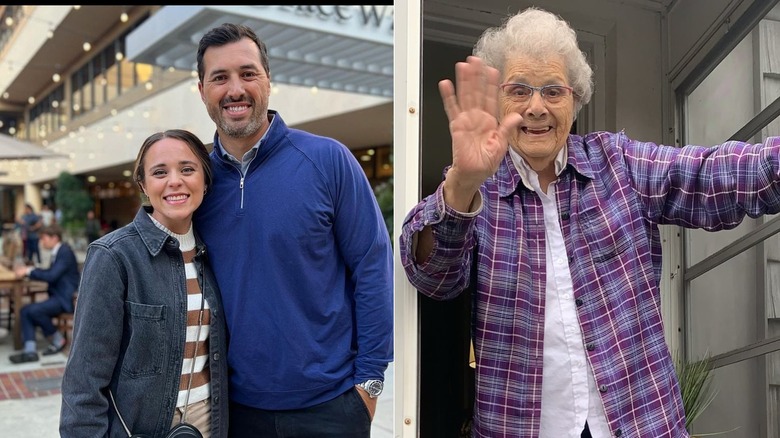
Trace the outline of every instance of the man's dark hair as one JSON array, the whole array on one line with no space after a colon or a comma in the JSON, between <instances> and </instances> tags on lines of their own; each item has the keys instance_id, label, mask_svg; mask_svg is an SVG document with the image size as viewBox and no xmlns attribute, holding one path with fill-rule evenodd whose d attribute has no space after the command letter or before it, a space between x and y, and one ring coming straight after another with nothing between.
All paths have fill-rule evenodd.
<instances>
[{"instance_id":1,"label":"man's dark hair","mask_svg":"<svg viewBox=\"0 0 780 438\"><path fill-rule=\"evenodd\" d=\"M229 23L225 23L208 31L200 40L197 53L197 66L199 78L202 84L205 73L203 63L204 52L210 47L215 46L222 46L226 44L240 41L243 38L248 38L254 42L259 49L261 63L265 70L266 74L270 77L267 49L264 43L260 40L252 29L244 25Z\"/></svg>"},{"instance_id":2,"label":"man's dark hair","mask_svg":"<svg viewBox=\"0 0 780 438\"><path fill-rule=\"evenodd\" d=\"M56 225L48 225L50 226L45 226L39 230L39 233L43 235L52 236L56 236L61 242L62 240L62 232L63 234L61 227L60 227Z\"/></svg>"}]
</instances>

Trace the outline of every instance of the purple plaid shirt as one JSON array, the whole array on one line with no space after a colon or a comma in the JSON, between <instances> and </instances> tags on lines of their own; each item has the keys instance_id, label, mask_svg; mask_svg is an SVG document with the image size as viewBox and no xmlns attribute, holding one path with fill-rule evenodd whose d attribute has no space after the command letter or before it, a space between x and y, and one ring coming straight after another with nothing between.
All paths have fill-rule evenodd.
<instances>
[{"instance_id":1,"label":"purple plaid shirt","mask_svg":"<svg viewBox=\"0 0 780 438\"><path fill-rule=\"evenodd\" d=\"M657 224L671 224L714 231L736 227L744 218L780 212L780 136L759 145L733 142L710 148L694 146L679 148L634 141L619 133L598 132L583 137L571 135L567 140L568 162L554 189L575 292L575 301L587 357L595 376L614 437L688 437L677 378L663 332L659 288L661 269L661 246ZM537 438L540 426L543 350L545 279L545 229L541 199L523 185L508 153L497 172L480 187L483 208L474 218L460 214L444 204L442 187L419 203L406 218L399 244L402 262L410 282L424 295L441 300L455 297L468 286L473 258L477 258L473 328L477 366L473 436ZM414 261L413 234L431 225L435 243L429 260Z\"/></svg>"}]
</instances>

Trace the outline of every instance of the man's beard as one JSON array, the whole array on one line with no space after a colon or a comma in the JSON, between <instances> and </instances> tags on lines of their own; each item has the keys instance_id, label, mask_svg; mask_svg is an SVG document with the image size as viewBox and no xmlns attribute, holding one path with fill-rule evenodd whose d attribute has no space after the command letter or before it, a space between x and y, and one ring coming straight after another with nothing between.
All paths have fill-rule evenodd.
<instances>
[{"instance_id":1,"label":"man's beard","mask_svg":"<svg viewBox=\"0 0 780 438\"><path fill-rule=\"evenodd\" d=\"M226 120L220 120L220 130L226 135L233 138L243 138L250 137L262 128L262 119L258 118L253 118L250 122L243 126L231 126Z\"/></svg>"},{"instance_id":2,"label":"man's beard","mask_svg":"<svg viewBox=\"0 0 780 438\"><path fill-rule=\"evenodd\" d=\"M215 108L208 108L211 118L216 122L218 129L228 136L234 138L243 138L250 137L263 127L263 119L268 117L256 117L254 102L252 102L252 116L247 124L242 126L231 124L229 120L223 117L222 108L222 103Z\"/></svg>"}]
</instances>

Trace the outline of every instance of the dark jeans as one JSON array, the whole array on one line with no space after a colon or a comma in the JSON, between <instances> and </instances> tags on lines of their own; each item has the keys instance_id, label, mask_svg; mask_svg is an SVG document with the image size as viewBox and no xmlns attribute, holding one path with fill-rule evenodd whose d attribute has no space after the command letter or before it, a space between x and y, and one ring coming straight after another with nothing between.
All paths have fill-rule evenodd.
<instances>
[{"instance_id":1,"label":"dark jeans","mask_svg":"<svg viewBox=\"0 0 780 438\"><path fill-rule=\"evenodd\" d=\"M50 298L45 301L41 302L27 304L21 310L21 322L23 341L36 340L35 331L35 327L41 327L43 334L48 337L54 334L56 329L52 321L52 318L64 312L64 308L58 300L54 298Z\"/></svg>"},{"instance_id":2,"label":"dark jeans","mask_svg":"<svg viewBox=\"0 0 780 438\"><path fill-rule=\"evenodd\" d=\"M228 438L366 438L370 437L370 421L368 409L356 389L354 387L332 400L311 407L295 410L269 411L246 406L231 401L229 408L229 423Z\"/></svg>"},{"instance_id":3,"label":"dark jeans","mask_svg":"<svg viewBox=\"0 0 780 438\"><path fill-rule=\"evenodd\" d=\"M586 421L584 429L581 435L581 438L592 438L587 422Z\"/></svg>"},{"instance_id":4,"label":"dark jeans","mask_svg":"<svg viewBox=\"0 0 780 438\"><path fill-rule=\"evenodd\" d=\"M28 238L26 242L27 246L27 251L26 256L29 261L33 262L33 256L36 256L38 264L41 260L39 245L39 238Z\"/></svg>"}]
</instances>

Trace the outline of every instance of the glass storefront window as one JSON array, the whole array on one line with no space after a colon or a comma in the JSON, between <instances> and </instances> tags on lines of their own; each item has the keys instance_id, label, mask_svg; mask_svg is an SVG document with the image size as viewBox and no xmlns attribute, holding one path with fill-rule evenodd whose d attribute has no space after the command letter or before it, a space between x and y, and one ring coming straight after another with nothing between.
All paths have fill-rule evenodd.
<instances>
[{"instance_id":1,"label":"glass storefront window","mask_svg":"<svg viewBox=\"0 0 780 438\"><path fill-rule=\"evenodd\" d=\"M91 62L93 70L93 80L92 78L94 93L94 106L98 107L106 103L107 101L106 95L107 81L104 75L105 71L105 66L104 57L105 53L101 53Z\"/></svg>"},{"instance_id":2,"label":"glass storefront window","mask_svg":"<svg viewBox=\"0 0 780 438\"><path fill-rule=\"evenodd\" d=\"M72 118L78 117L83 111L84 101L83 90L85 79L83 69L73 74L71 78L71 102L70 113L72 114Z\"/></svg>"},{"instance_id":3,"label":"glass storefront window","mask_svg":"<svg viewBox=\"0 0 780 438\"><path fill-rule=\"evenodd\" d=\"M134 64L130 62L123 59L120 63L120 74L119 76L120 80L120 84L119 93L122 94L133 88L136 84L135 79L136 78Z\"/></svg>"},{"instance_id":4,"label":"glass storefront window","mask_svg":"<svg viewBox=\"0 0 780 438\"><path fill-rule=\"evenodd\" d=\"M30 111L30 119L28 139L34 141L40 141L44 140L52 133L57 131L64 122L63 111L60 105L64 99L64 86L60 85L50 94L33 107Z\"/></svg>"},{"instance_id":5,"label":"glass storefront window","mask_svg":"<svg viewBox=\"0 0 780 438\"><path fill-rule=\"evenodd\" d=\"M135 85L143 85L152 80L154 74L155 66L148 64L134 63L136 75L136 80Z\"/></svg>"}]
</instances>

